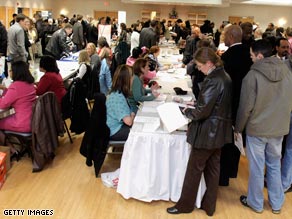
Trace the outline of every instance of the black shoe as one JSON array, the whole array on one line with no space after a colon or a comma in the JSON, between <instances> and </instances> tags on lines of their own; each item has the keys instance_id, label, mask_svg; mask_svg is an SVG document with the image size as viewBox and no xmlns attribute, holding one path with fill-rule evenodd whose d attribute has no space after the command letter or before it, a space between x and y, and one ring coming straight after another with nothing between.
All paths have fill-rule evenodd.
<instances>
[{"instance_id":1,"label":"black shoe","mask_svg":"<svg viewBox=\"0 0 292 219\"><path fill-rule=\"evenodd\" d=\"M292 192L292 185L285 191L283 192L285 193Z\"/></svg>"},{"instance_id":2,"label":"black shoe","mask_svg":"<svg viewBox=\"0 0 292 219\"><path fill-rule=\"evenodd\" d=\"M275 214L280 214L281 213L281 209L277 210L272 209L272 213Z\"/></svg>"},{"instance_id":3,"label":"black shoe","mask_svg":"<svg viewBox=\"0 0 292 219\"><path fill-rule=\"evenodd\" d=\"M254 209L250 206L248 205L247 200L247 196L242 195L241 194L240 199L241 204L247 207L248 207L254 211L254 212L258 213L262 213L264 211L262 210L258 210Z\"/></svg>"},{"instance_id":4,"label":"black shoe","mask_svg":"<svg viewBox=\"0 0 292 219\"><path fill-rule=\"evenodd\" d=\"M181 213L178 209L174 207L169 207L171 208L167 208L167 213L172 214L180 214Z\"/></svg>"}]
</instances>

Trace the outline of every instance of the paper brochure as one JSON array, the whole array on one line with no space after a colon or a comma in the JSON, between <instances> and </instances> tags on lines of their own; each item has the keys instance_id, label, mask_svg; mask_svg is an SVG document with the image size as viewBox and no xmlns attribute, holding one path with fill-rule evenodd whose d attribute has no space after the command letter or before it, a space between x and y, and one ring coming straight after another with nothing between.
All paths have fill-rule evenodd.
<instances>
[{"instance_id":1,"label":"paper brochure","mask_svg":"<svg viewBox=\"0 0 292 219\"><path fill-rule=\"evenodd\" d=\"M167 131L170 133L180 128L188 123L187 119L184 117L180 110L178 105L170 102L171 103L166 103L157 107L157 110L160 117Z\"/></svg>"}]
</instances>

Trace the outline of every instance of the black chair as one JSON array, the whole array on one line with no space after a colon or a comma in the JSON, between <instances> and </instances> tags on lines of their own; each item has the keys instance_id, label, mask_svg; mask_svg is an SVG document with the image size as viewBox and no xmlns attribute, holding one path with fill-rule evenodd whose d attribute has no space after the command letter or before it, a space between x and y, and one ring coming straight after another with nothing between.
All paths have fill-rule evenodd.
<instances>
[{"instance_id":1,"label":"black chair","mask_svg":"<svg viewBox=\"0 0 292 219\"><path fill-rule=\"evenodd\" d=\"M66 123L66 119L63 118L64 126L68 136L71 144L73 143L73 140L71 136L70 132Z\"/></svg>"},{"instance_id":2,"label":"black chair","mask_svg":"<svg viewBox=\"0 0 292 219\"><path fill-rule=\"evenodd\" d=\"M19 161L24 154L27 153L32 159L31 145L32 147L32 134L31 132L27 133L10 131L6 130L5 132L4 130L5 138L5 145L8 145L14 149L15 151L14 155L10 156L13 158L15 156L17 161Z\"/></svg>"},{"instance_id":3,"label":"black chair","mask_svg":"<svg viewBox=\"0 0 292 219\"><path fill-rule=\"evenodd\" d=\"M106 124L106 104L105 106L106 99L105 95L101 93L95 94L94 104L86 130L84 135L82 141L80 148L80 153L86 157L86 165L90 166L94 165L96 177L98 177L99 172L103 164L105 158L107 154L121 154L121 151L116 151L116 147L122 147L125 142L123 141L110 141L109 139L110 131Z\"/></svg>"}]
</instances>

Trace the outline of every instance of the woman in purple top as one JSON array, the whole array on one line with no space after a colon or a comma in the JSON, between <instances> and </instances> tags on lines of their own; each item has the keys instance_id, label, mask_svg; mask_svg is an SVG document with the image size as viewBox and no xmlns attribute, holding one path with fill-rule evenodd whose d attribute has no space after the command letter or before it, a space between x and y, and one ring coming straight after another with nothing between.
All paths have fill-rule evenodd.
<instances>
[{"instance_id":1,"label":"woman in purple top","mask_svg":"<svg viewBox=\"0 0 292 219\"><path fill-rule=\"evenodd\" d=\"M13 82L7 89L4 85L0 85L0 89L4 91L0 99L0 109L4 109L8 108L13 107L16 113L0 120L0 130L7 130L19 132L31 132L31 126L32 108L34 103L36 99L36 90L34 86L34 79L29 70L28 64L22 61L12 63L12 68L11 77Z\"/></svg>"}]
</instances>

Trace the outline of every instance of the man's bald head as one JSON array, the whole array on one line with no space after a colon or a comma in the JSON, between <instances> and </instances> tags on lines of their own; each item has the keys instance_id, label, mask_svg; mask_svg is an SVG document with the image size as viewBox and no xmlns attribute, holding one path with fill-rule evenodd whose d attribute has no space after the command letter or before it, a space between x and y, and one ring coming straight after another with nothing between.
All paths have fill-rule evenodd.
<instances>
[{"instance_id":1,"label":"man's bald head","mask_svg":"<svg viewBox=\"0 0 292 219\"><path fill-rule=\"evenodd\" d=\"M225 45L229 47L235 43L240 43L242 40L242 30L240 26L236 25L231 25L227 27L224 30L224 34L225 36L224 41Z\"/></svg>"}]
</instances>

